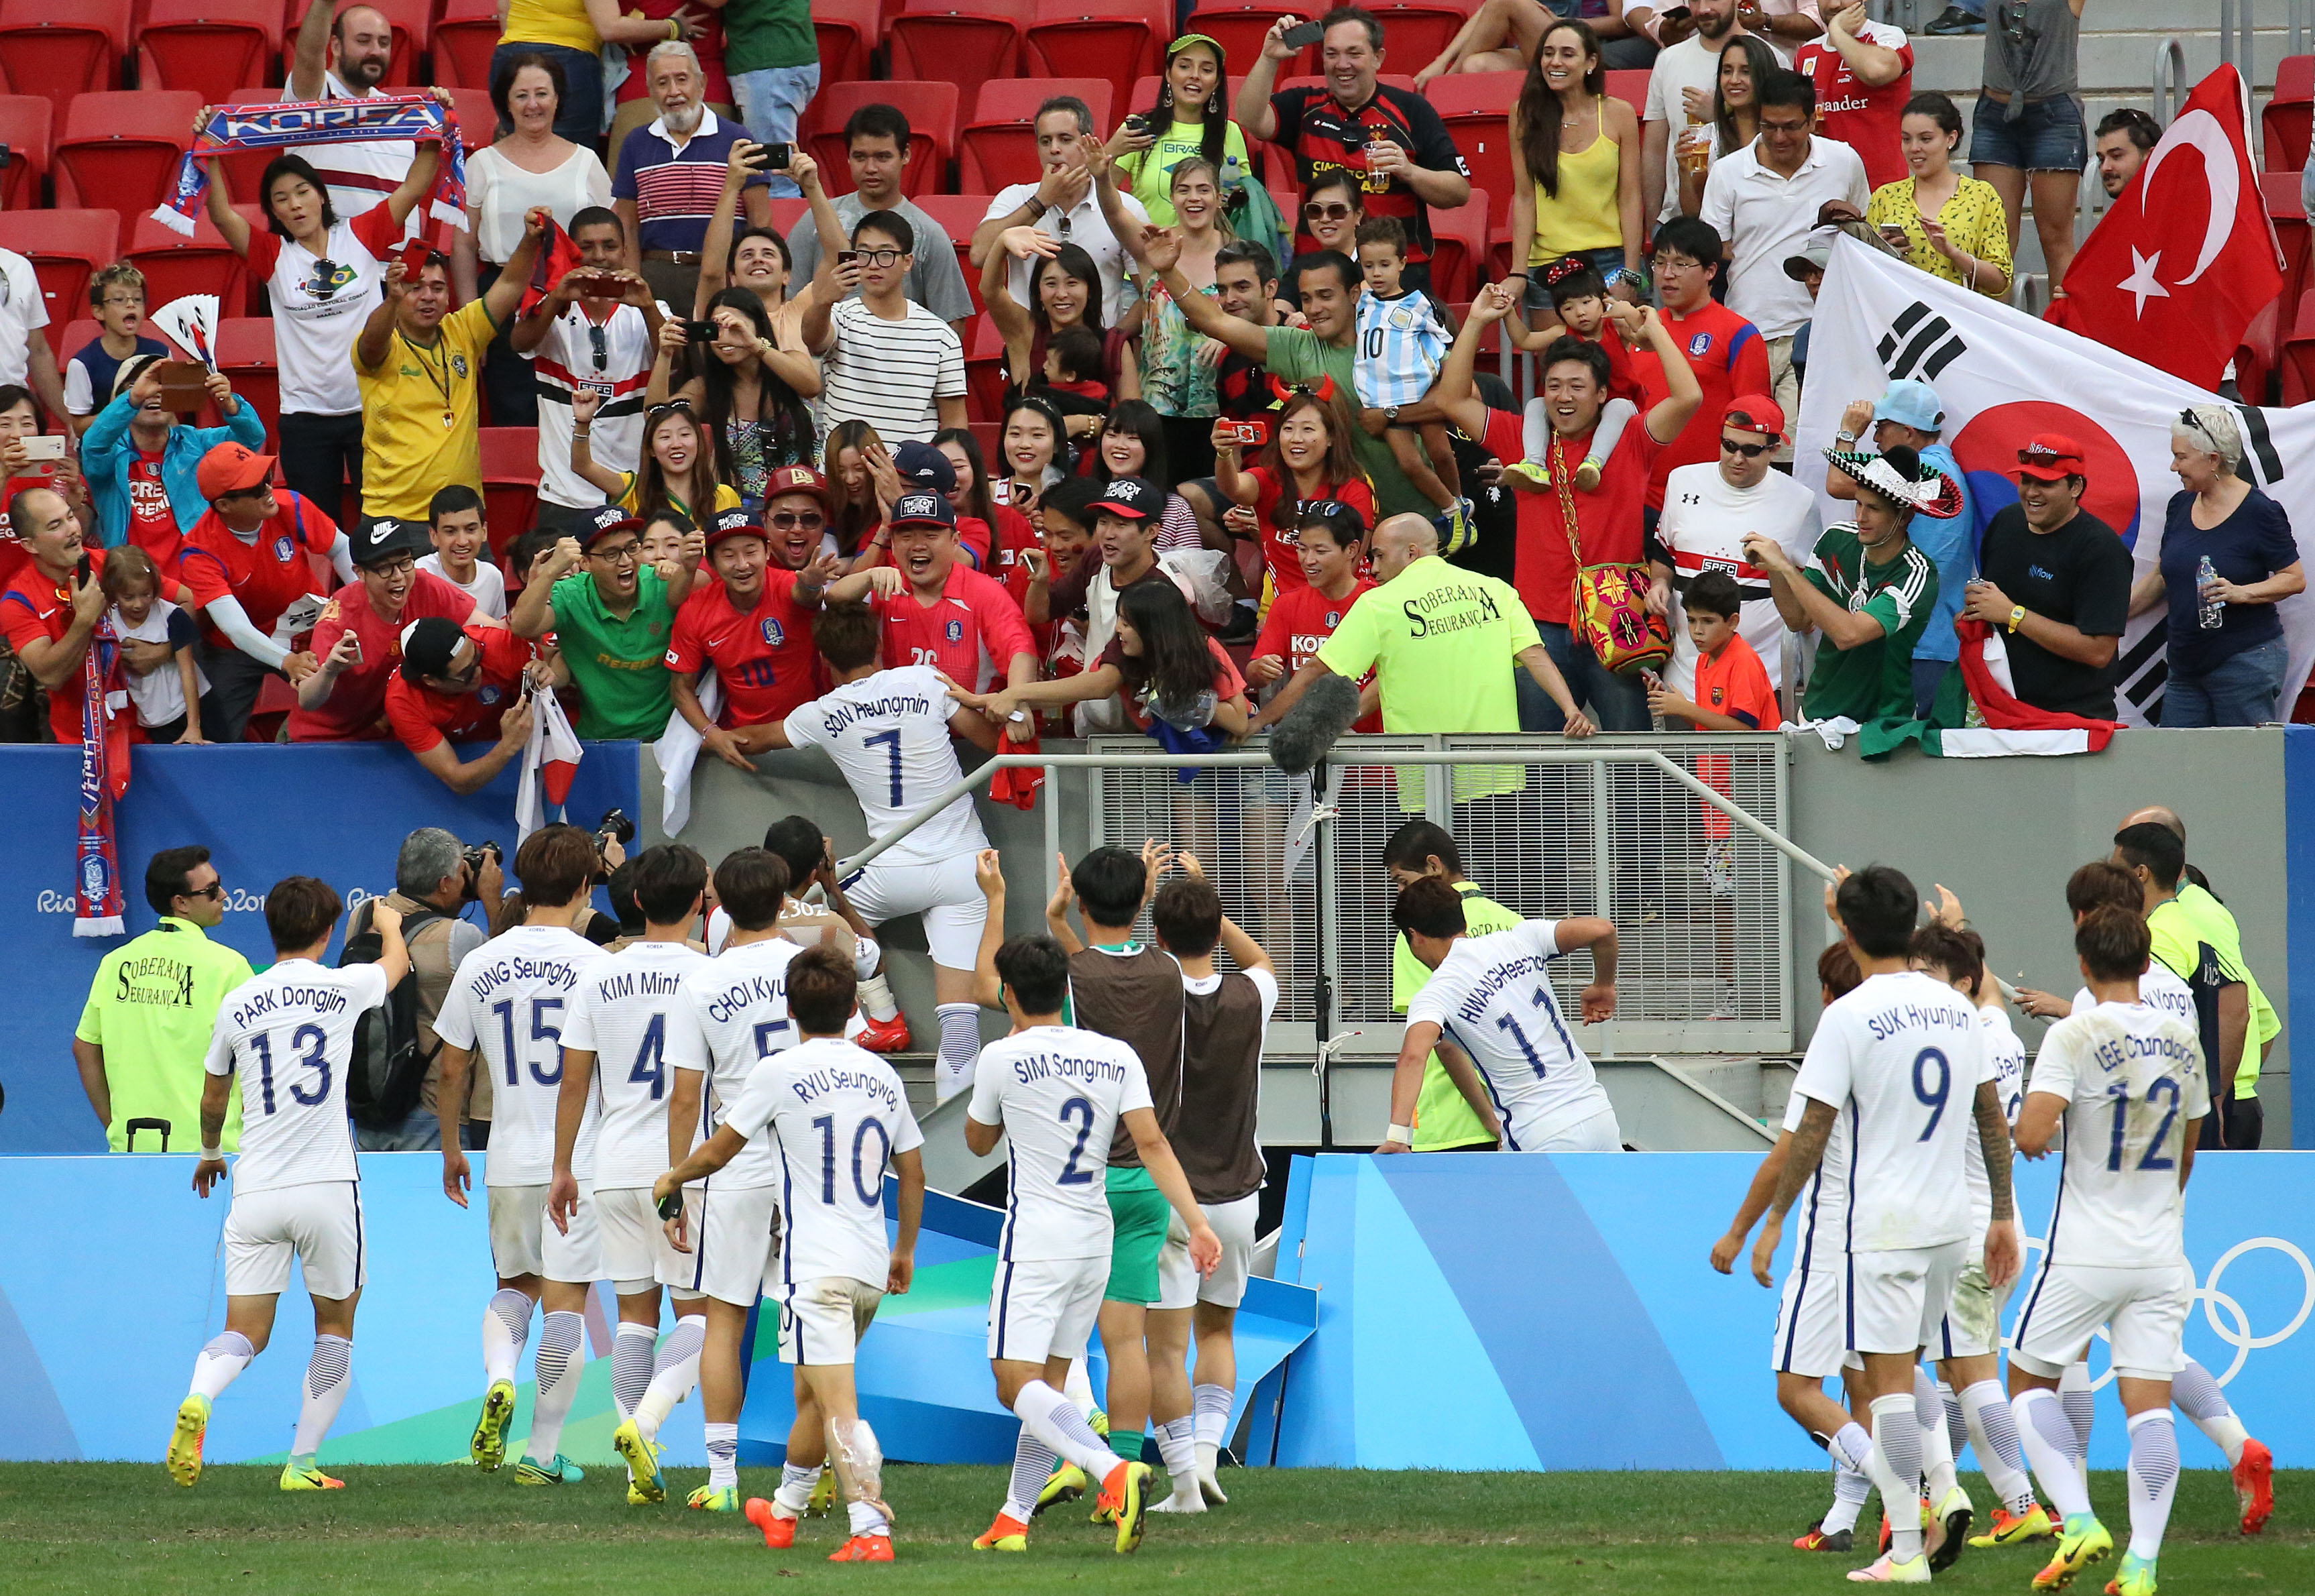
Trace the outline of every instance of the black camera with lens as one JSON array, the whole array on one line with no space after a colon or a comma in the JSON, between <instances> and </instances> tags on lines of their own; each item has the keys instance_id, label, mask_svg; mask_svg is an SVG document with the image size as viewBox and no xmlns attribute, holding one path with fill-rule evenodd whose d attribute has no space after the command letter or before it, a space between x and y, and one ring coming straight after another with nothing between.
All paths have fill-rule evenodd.
<instances>
[{"instance_id":1,"label":"black camera with lens","mask_svg":"<svg viewBox=\"0 0 2315 1596\"><path fill-rule=\"evenodd\" d=\"M462 856L466 875L464 902L479 901L479 885L482 871L486 863L503 864L503 851L498 841L489 839L463 848Z\"/></svg>"},{"instance_id":2,"label":"black camera with lens","mask_svg":"<svg viewBox=\"0 0 2315 1596\"><path fill-rule=\"evenodd\" d=\"M608 845L614 841L625 849L638 834L635 823L620 808L613 807L604 812L593 835L598 860L595 884L603 884L608 881L611 870L605 856Z\"/></svg>"}]
</instances>

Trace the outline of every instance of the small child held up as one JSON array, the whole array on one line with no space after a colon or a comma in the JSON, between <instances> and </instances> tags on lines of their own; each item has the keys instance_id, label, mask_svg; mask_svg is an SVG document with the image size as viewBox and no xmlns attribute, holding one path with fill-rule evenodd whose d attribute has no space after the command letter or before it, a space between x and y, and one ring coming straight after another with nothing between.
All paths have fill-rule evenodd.
<instances>
[{"instance_id":1,"label":"small child held up","mask_svg":"<svg viewBox=\"0 0 2315 1596\"><path fill-rule=\"evenodd\" d=\"M1632 370L1627 344L1610 321L1610 294L1595 267L1583 258L1564 257L1546 270L1545 285L1564 332L1598 343L1608 352L1611 374L1609 398L1601 411L1590 455L1574 469L1572 486L1586 493L1597 490L1604 466L1629 421L1636 415L1644 391ZM1543 489L1551 486L1548 464L1552 430L1543 398L1530 399L1523 413L1524 460L1506 466L1505 470ZM1526 326L1524 316L1513 316L1503 323L1517 348L1539 354L1561 332Z\"/></svg>"},{"instance_id":2,"label":"small child held up","mask_svg":"<svg viewBox=\"0 0 2315 1596\"><path fill-rule=\"evenodd\" d=\"M149 656L147 649L124 650L124 670L129 694L137 710L137 731L133 740L193 745L207 743L200 731L199 699L209 685L196 663L198 629L191 614L161 597L158 572L148 554L131 543L108 552L100 582L111 605L111 620L123 643L159 646L164 652ZM147 655L146 664L136 663L137 655Z\"/></svg>"},{"instance_id":3,"label":"small child held up","mask_svg":"<svg viewBox=\"0 0 2315 1596\"><path fill-rule=\"evenodd\" d=\"M1406 259L1406 235L1397 219L1377 216L1361 223L1355 235L1365 287L1358 300L1353 377L1362 428L1388 441L1397 464L1415 489L1435 507L1442 555L1458 552L1470 542L1472 505L1460 492L1458 473L1444 420L1412 424L1396 422L1393 412L1428 395L1453 339L1447 319L1429 293L1400 287Z\"/></svg>"},{"instance_id":4,"label":"small child held up","mask_svg":"<svg viewBox=\"0 0 2315 1596\"><path fill-rule=\"evenodd\" d=\"M1112 402L1112 392L1103 375L1104 341L1101 334L1081 324L1063 328L1051 334L1047 345L1042 384L1062 414L1106 414Z\"/></svg>"}]
</instances>

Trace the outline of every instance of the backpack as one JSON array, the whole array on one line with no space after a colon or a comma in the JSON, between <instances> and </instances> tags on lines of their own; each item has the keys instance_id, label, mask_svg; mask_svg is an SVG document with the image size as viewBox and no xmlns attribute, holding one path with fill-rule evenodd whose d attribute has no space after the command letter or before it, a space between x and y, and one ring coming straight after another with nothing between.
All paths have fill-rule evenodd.
<instances>
[{"instance_id":1,"label":"backpack","mask_svg":"<svg viewBox=\"0 0 2315 1596\"><path fill-rule=\"evenodd\" d=\"M348 1106L357 1124L366 1129L387 1130L402 1123L420 1102L425 1078L440 1047L423 1049L419 1035L420 1001L415 964L389 991L383 1006L363 1013L355 1024L348 1083ZM377 962L382 955L382 935L364 915L360 929L348 933L339 968ZM405 915L401 925L405 944L429 924L449 918L436 910L417 910Z\"/></svg>"}]
</instances>

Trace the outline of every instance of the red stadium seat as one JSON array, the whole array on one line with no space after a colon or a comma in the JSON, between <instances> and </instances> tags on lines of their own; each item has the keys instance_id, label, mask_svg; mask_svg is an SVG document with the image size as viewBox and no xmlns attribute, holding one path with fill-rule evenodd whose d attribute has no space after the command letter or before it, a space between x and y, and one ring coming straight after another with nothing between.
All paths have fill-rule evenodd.
<instances>
[{"instance_id":1,"label":"red stadium seat","mask_svg":"<svg viewBox=\"0 0 2315 1596\"><path fill-rule=\"evenodd\" d=\"M1099 78L1110 85L1113 100L1126 93L1137 77L1158 69L1161 40L1166 35L1154 24L1147 0L1039 0L1034 20L1026 33L1029 71L1059 78ZM1096 132L1105 136L1113 127L1107 119L1097 119Z\"/></svg>"},{"instance_id":2,"label":"red stadium seat","mask_svg":"<svg viewBox=\"0 0 2315 1596\"><path fill-rule=\"evenodd\" d=\"M907 119L911 131L910 152L902 191L911 200L947 190L946 169L957 138L959 91L954 82L884 81L830 84L815 96L814 107L820 115L819 129L805 136L807 152L818 162L824 188L832 197L853 190L842 129L851 114L864 105L883 102L895 108Z\"/></svg>"},{"instance_id":3,"label":"red stadium seat","mask_svg":"<svg viewBox=\"0 0 2315 1596\"><path fill-rule=\"evenodd\" d=\"M535 428L486 427L479 430L481 465L489 545L496 556L531 529L536 519L541 470L538 459L538 435Z\"/></svg>"},{"instance_id":4,"label":"red stadium seat","mask_svg":"<svg viewBox=\"0 0 2315 1596\"><path fill-rule=\"evenodd\" d=\"M971 0L962 7L944 0L910 0L887 32L890 68L895 75L919 81L946 81L966 90L989 80L1014 77L1021 73L1022 31L1034 17L1034 0Z\"/></svg>"},{"instance_id":5,"label":"red stadium seat","mask_svg":"<svg viewBox=\"0 0 2315 1596\"><path fill-rule=\"evenodd\" d=\"M127 53L131 22L131 0L0 0L0 72L13 93L38 94L52 101L60 122L70 100L81 92L107 90L118 85L121 58Z\"/></svg>"},{"instance_id":6,"label":"red stadium seat","mask_svg":"<svg viewBox=\"0 0 2315 1596\"><path fill-rule=\"evenodd\" d=\"M994 81L980 84L971 122L959 132L960 187L967 191L993 193L1012 183L1036 181L1042 169L1033 120L1039 105L1056 96L1073 95L1087 102L1097 135L1111 125L1112 86L1105 79L1040 77Z\"/></svg>"},{"instance_id":7,"label":"red stadium seat","mask_svg":"<svg viewBox=\"0 0 2315 1596\"><path fill-rule=\"evenodd\" d=\"M1524 75L1515 72L1448 75L1434 80L1427 86L1427 94L1463 154L1474 188L1508 196L1514 191L1509 147L1508 110L1517 98Z\"/></svg>"},{"instance_id":8,"label":"red stadium seat","mask_svg":"<svg viewBox=\"0 0 2315 1596\"><path fill-rule=\"evenodd\" d=\"M2311 120L2315 119L2315 54L2285 57L2277 63L2273 97L2262 113L2262 167L2265 172L2299 173L2306 160L2311 143Z\"/></svg>"},{"instance_id":9,"label":"red stadium seat","mask_svg":"<svg viewBox=\"0 0 2315 1596\"><path fill-rule=\"evenodd\" d=\"M829 85L870 78L873 54L883 33L882 0L817 0L812 19L819 46L822 84Z\"/></svg>"},{"instance_id":10,"label":"red stadium seat","mask_svg":"<svg viewBox=\"0 0 2315 1596\"><path fill-rule=\"evenodd\" d=\"M1450 209L1432 208L1430 214L1432 234L1432 294L1442 302L1468 303L1474 296L1487 257L1489 200L1486 191L1475 186L1468 204Z\"/></svg>"},{"instance_id":11,"label":"red stadium seat","mask_svg":"<svg viewBox=\"0 0 2315 1596\"><path fill-rule=\"evenodd\" d=\"M282 9L276 0L153 0L137 33L137 77L141 88L191 91L205 103L222 103L240 84L275 75L282 46Z\"/></svg>"},{"instance_id":12,"label":"red stadium seat","mask_svg":"<svg viewBox=\"0 0 2315 1596\"><path fill-rule=\"evenodd\" d=\"M494 141L498 114L486 87L455 86L448 88L458 122L463 147L469 154Z\"/></svg>"},{"instance_id":13,"label":"red stadium seat","mask_svg":"<svg viewBox=\"0 0 2315 1596\"><path fill-rule=\"evenodd\" d=\"M147 210L164 201L173 191L182 155L191 143L192 124L204 102L191 91L137 91L83 93L72 101L55 151L54 167L58 204L67 207L101 200L126 211Z\"/></svg>"},{"instance_id":14,"label":"red stadium seat","mask_svg":"<svg viewBox=\"0 0 2315 1596\"><path fill-rule=\"evenodd\" d=\"M969 253L972 234L984 218L993 198L991 193L980 192L954 195L925 195L915 202L949 234L960 269L965 279L976 315L984 309L979 289L979 273L971 264Z\"/></svg>"},{"instance_id":15,"label":"red stadium seat","mask_svg":"<svg viewBox=\"0 0 2315 1596\"><path fill-rule=\"evenodd\" d=\"M147 308L156 308L183 295L203 293L218 296L221 317L244 315L247 305L246 265L204 214L197 218L195 235L189 240L146 214L133 221L125 258L146 276Z\"/></svg>"},{"instance_id":16,"label":"red stadium seat","mask_svg":"<svg viewBox=\"0 0 2315 1596\"><path fill-rule=\"evenodd\" d=\"M403 89L425 81L419 70L421 55L430 49L433 13L431 0L362 0L364 4L386 15L394 34L392 58L380 88ZM292 0L286 38L293 39L311 3L300 4ZM1 7L13 0L0 0Z\"/></svg>"},{"instance_id":17,"label":"red stadium seat","mask_svg":"<svg viewBox=\"0 0 2315 1596\"><path fill-rule=\"evenodd\" d=\"M434 22L431 44L435 82L445 87L488 90L490 84L489 60L503 31L497 15L496 0L449 0Z\"/></svg>"},{"instance_id":18,"label":"red stadium seat","mask_svg":"<svg viewBox=\"0 0 2315 1596\"><path fill-rule=\"evenodd\" d=\"M1210 0L1189 17L1182 31L1204 33L1220 43L1227 53L1229 75L1234 81L1242 77L1261 54L1264 39L1279 18L1312 11L1308 6L1297 9L1268 0L1248 0L1243 4ZM1282 77L1317 61L1315 49L1281 64Z\"/></svg>"},{"instance_id":19,"label":"red stadium seat","mask_svg":"<svg viewBox=\"0 0 2315 1596\"><path fill-rule=\"evenodd\" d=\"M1644 114L1652 72L1648 69L1624 69L1604 73L1607 91L1610 95L1623 100L1631 106L1636 114Z\"/></svg>"},{"instance_id":20,"label":"red stadium seat","mask_svg":"<svg viewBox=\"0 0 2315 1596\"><path fill-rule=\"evenodd\" d=\"M802 199L785 199L776 198L769 200L769 223L785 238L792 235L809 212L809 202Z\"/></svg>"},{"instance_id":21,"label":"red stadium seat","mask_svg":"<svg viewBox=\"0 0 2315 1596\"><path fill-rule=\"evenodd\" d=\"M1384 27L1388 60L1404 66L1424 66L1442 54L1471 14L1472 8L1447 0L1388 0L1367 7Z\"/></svg>"},{"instance_id":22,"label":"red stadium seat","mask_svg":"<svg viewBox=\"0 0 2315 1596\"><path fill-rule=\"evenodd\" d=\"M0 180L0 208L15 209L39 207L41 202L41 183L50 165L54 107L47 97L33 95L0 95L0 142L7 146L9 155L4 180Z\"/></svg>"},{"instance_id":23,"label":"red stadium seat","mask_svg":"<svg viewBox=\"0 0 2315 1596\"><path fill-rule=\"evenodd\" d=\"M2275 227L2284 260L2284 281L2281 297L2284 306L2297 306L2302 293L2315 284L2310 280L2311 237L2308 217L2301 198L2302 174L2297 169L2287 172L2266 171L2260 174L2260 188L2270 223Z\"/></svg>"},{"instance_id":24,"label":"red stadium seat","mask_svg":"<svg viewBox=\"0 0 2315 1596\"><path fill-rule=\"evenodd\" d=\"M2295 406L2315 398L2315 293L2302 295L2297 303L2289 334L2281 342L2281 400L2284 406Z\"/></svg>"},{"instance_id":25,"label":"red stadium seat","mask_svg":"<svg viewBox=\"0 0 2315 1596\"><path fill-rule=\"evenodd\" d=\"M58 209L0 212L0 246L24 255L33 265L49 317L48 332L52 349L60 344L66 324L88 307L87 289L92 273L117 258L120 230L120 213L110 209Z\"/></svg>"},{"instance_id":26,"label":"red stadium seat","mask_svg":"<svg viewBox=\"0 0 2315 1596\"><path fill-rule=\"evenodd\" d=\"M1004 378L1002 369L1004 345L992 317L985 313L976 318L966 343L965 365L968 387L968 419L996 423L1002 421Z\"/></svg>"},{"instance_id":27,"label":"red stadium seat","mask_svg":"<svg viewBox=\"0 0 2315 1596\"><path fill-rule=\"evenodd\" d=\"M269 318L226 318L219 321L219 369L227 377L236 394L255 409L271 436L278 436L279 402L273 322Z\"/></svg>"}]
</instances>

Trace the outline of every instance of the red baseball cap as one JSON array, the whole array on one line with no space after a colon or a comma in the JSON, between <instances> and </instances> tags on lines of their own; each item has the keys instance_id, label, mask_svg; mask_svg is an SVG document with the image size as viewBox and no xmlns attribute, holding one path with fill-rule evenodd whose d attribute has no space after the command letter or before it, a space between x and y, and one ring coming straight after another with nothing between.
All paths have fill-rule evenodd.
<instances>
[{"instance_id":1,"label":"red baseball cap","mask_svg":"<svg viewBox=\"0 0 2315 1596\"><path fill-rule=\"evenodd\" d=\"M197 486L204 498L211 499L259 487L270 479L277 457L257 454L240 443L227 442L217 445L203 456L197 468Z\"/></svg>"},{"instance_id":2,"label":"red baseball cap","mask_svg":"<svg viewBox=\"0 0 2315 1596\"><path fill-rule=\"evenodd\" d=\"M764 497L767 506L771 500L788 493L807 493L818 499L825 514L836 514L836 507L826 478L817 470L803 466L781 466L769 473Z\"/></svg>"},{"instance_id":3,"label":"red baseball cap","mask_svg":"<svg viewBox=\"0 0 2315 1596\"><path fill-rule=\"evenodd\" d=\"M1780 406L1771 398L1763 395L1753 394L1735 396L1724 413L1722 426L1743 431L1761 432L1779 442L1785 441L1785 415Z\"/></svg>"},{"instance_id":4,"label":"red baseball cap","mask_svg":"<svg viewBox=\"0 0 2315 1596\"><path fill-rule=\"evenodd\" d=\"M2018 453L2018 477L2044 482L2062 482L2070 476L2086 474L2082 452L2076 441L2063 434L2045 433L2034 435Z\"/></svg>"}]
</instances>

